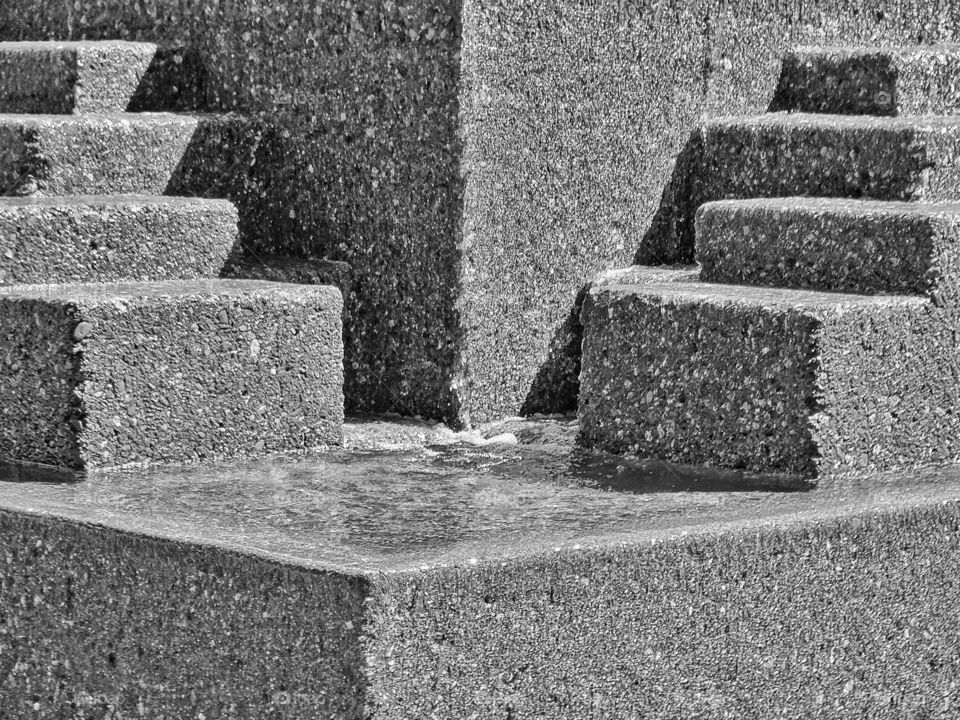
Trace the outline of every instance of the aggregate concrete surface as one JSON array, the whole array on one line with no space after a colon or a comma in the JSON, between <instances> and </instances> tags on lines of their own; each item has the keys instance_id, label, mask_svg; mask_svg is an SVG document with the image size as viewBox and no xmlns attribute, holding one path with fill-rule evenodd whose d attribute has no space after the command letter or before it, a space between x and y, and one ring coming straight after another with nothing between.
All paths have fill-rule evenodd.
<instances>
[{"instance_id":1,"label":"aggregate concrete surface","mask_svg":"<svg viewBox=\"0 0 960 720\"><path fill-rule=\"evenodd\" d=\"M717 201L700 206L696 220L696 256L703 281L861 293L903 293L928 294L937 304L958 304L958 254L960 243L960 203L914 203L825 198L797 197Z\"/></svg>"},{"instance_id":2,"label":"aggregate concrete surface","mask_svg":"<svg viewBox=\"0 0 960 720\"><path fill-rule=\"evenodd\" d=\"M693 230L678 244L676 210L683 207L684 147L702 118L766 111L776 88L784 52L798 45L903 45L960 40L960 17L951 2L796 0L584 3L577 1L388 4L350 0L234 4L156 0L148 8L123 0L7 0L0 8L0 36L13 40L60 38L130 39L200 48L205 60L199 110L266 113L288 133L283 149L269 164L271 200L258 218L255 252L325 258L352 266L357 282L346 299L347 387L351 406L481 421L527 407L531 412L569 409L575 389L577 300L584 287L600 270L626 265L639 246L647 262L691 261Z\"/></svg>"},{"instance_id":3,"label":"aggregate concrete surface","mask_svg":"<svg viewBox=\"0 0 960 720\"><path fill-rule=\"evenodd\" d=\"M79 468L91 468L157 461L194 461L265 454L276 451L303 451L341 443L343 418L341 317L342 300L337 288L235 280L215 281L194 280L139 283L12 286L0 288L0 367L0 458Z\"/></svg>"},{"instance_id":4,"label":"aggregate concrete surface","mask_svg":"<svg viewBox=\"0 0 960 720\"><path fill-rule=\"evenodd\" d=\"M727 117L708 120L692 135L687 169L689 198L670 212L677 231L672 249L660 248L676 262L692 262L695 247L694 216L700 205L713 200L802 196L862 198L897 201L934 201L955 199L960 189L960 117L882 117L779 112L746 117ZM641 248L634 257L637 264L648 264L650 250Z\"/></svg>"},{"instance_id":5,"label":"aggregate concrete surface","mask_svg":"<svg viewBox=\"0 0 960 720\"><path fill-rule=\"evenodd\" d=\"M643 268L636 268L631 283L607 280L591 287L582 314L584 332L580 403L581 442L588 446L679 462L791 474L806 478L874 472L917 465L955 462L960 450L956 440L960 424L960 371L955 310L938 308L925 297L894 295L859 295L691 282L689 269L676 270L671 281L661 269L644 278Z\"/></svg>"},{"instance_id":6,"label":"aggregate concrete surface","mask_svg":"<svg viewBox=\"0 0 960 720\"><path fill-rule=\"evenodd\" d=\"M0 284L60 283L212 278L219 276L238 241L236 210L229 201L188 198L126 195L122 196L93 196L0 198Z\"/></svg>"},{"instance_id":7,"label":"aggregate concrete surface","mask_svg":"<svg viewBox=\"0 0 960 720\"><path fill-rule=\"evenodd\" d=\"M771 104L771 109L819 113L859 114L889 116L902 115L955 115L960 108L960 45L952 44L916 45L905 47L807 47L798 49L785 55L779 84Z\"/></svg>"},{"instance_id":8,"label":"aggregate concrete surface","mask_svg":"<svg viewBox=\"0 0 960 720\"><path fill-rule=\"evenodd\" d=\"M483 445L458 440L377 450L377 423L345 428L352 450L309 460L225 464L217 467L98 473L79 483L10 466L0 470L0 537L2 541L0 700L10 720L63 717L82 710L86 717L389 718L950 718L958 712L957 676L960 504L957 473L873 477L861 484L806 492L777 492L749 486L734 472L701 479L681 468L573 451L575 423L557 422L558 433L520 422L489 430L490 439L513 433L519 443ZM435 428L407 426L388 435L438 437Z\"/></svg>"},{"instance_id":9,"label":"aggregate concrete surface","mask_svg":"<svg viewBox=\"0 0 960 720\"><path fill-rule=\"evenodd\" d=\"M157 51L156 45L150 43L112 42L0 42L0 112L56 114L125 112L151 66Z\"/></svg>"}]
</instances>

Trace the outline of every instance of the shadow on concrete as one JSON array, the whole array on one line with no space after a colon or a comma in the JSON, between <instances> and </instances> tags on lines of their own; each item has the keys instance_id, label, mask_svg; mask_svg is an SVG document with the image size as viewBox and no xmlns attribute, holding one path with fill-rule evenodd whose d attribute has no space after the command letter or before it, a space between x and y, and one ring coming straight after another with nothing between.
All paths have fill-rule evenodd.
<instances>
[{"instance_id":1,"label":"shadow on concrete","mask_svg":"<svg viewBox=\"0 0 960 720\"><path fill-rule=\"evenodd\" d=\"M695 246L694 220L697 203L695 183L696 169L702 161L702 142L700 132L695 130L690 135L675 161L670 179L662 195L660 204L634 258L634 265L687 265L694 262ZM588 286L584 286L577 295L568 317L557 330L551 342L547 359L540 368L533 382L520 412L524 416L558 413L573 414L577 411L581 360L582 327L579 316Z\"/></svg>"},{"instance_id":2,"label":"shadow on concrete","mask_svg":"<svg viewBox=\"0 0 960 720\"><path fill-rule=\"evenodd\" d=\"M164 192L167 195L230 200L236 206L238 214L238 241L231 253L231 260L235 262L247 256L247 250L267 245L282 223L279 216L284 207L277 176L285 156L282 132L274 118L269 113L250 115L227 114L214 116L202 116L188 145Z\"/></svg>"},{"instance_id":3,"label":"shadow on concrete","mask_svg":"<svg viewBox=\"0 0 960 720\"><path fill-rule=\"evenodd\" d=\"M127 112L175 112L198 111L205 108L207 71L201 52L197 49L173 46L159 48L128 105Z\"/></svg>"},{"instance_id":4,"label":"shadow on concrete","mask_svg":"<svg viewBox=\"0 0 960 720\"><path fill-rule=\"evenodd\" d=\"M693 263L695 254L695 236L694 221L697 204L695 181L697 167L701 164L703 155L702 136L698 129L691 133L675 161L672 174L662 195L660 204L634 257L634 265L668 265Z\"/></svg>"},{"instance_id":5,"label":"shadow on concrete","mask_svg":"<svg viewBox=\"0 0 960 720\"><path fill-rule=\"evenodd\" d=\"M529 390L520 412L521 417L537 414L572 414L577 411L581 360L582 326L580 320L580 313L589 285L584 285L577 294L573 306L565 320L555 333L551 341L547 359L541 366Z\"/></svg>"}]
</instances>

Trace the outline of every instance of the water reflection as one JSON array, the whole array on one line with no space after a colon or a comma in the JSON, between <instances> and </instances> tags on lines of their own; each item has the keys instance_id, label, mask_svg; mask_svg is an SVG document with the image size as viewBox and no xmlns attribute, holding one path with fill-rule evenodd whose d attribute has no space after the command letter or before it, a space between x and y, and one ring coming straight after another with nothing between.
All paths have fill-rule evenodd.
<instances>
[{"instance_id":1,"label":"water reflection","mask_svg":"<svg viewBox=\"0 0 960 720\"><path fill-rule=\"evenodd\" d=\"M85 519L134 523L135 529L188 530L200 539L226 540L272 551L345 561L469 543L514 542L547 537L559 540L678 523L677 519L697 512L701 518L735 507L777 503L793 494L779 491L783 481L585 452L575 448L576 423L567 420L517 421L473 433L458 433L424 424L368 421L351 425L345 450L304 458L279 457L257 462L220 463L215 466L160 467L91 473L83 482L68 482L70 476L50 469L0 466L0 479L14 483L20 491L0 488L0 501L19 492Z\"/></svg>"}]
</instances>

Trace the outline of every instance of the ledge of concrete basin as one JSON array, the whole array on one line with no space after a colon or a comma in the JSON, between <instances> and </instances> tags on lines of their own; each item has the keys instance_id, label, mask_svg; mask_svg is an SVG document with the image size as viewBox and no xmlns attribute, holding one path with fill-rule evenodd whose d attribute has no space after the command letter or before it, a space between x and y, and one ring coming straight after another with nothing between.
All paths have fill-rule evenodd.
<instances>
[{"instance_id":1,"label":"ledge of concrete basin","mask_svg":"<svg viewBox=\"0 0 960 720\"><path fill-rule=\"evenodd\" d=\"M597 456L597 465L571 463L572 456L550 456L544 474L527 473L529 465L544 460L539 450L525 456L511 447L488 447L480 454L470 442L410 443L394 449L368 441L359 446L318 457L226 462L204 466L165 466L89 472L82 481L58 469L35 465L0 463L0 511L60 519L180 542L196 543L312 568L365 573L396 573L621 544L646 544L695 535L746 532L795 524L829 522L856 515L960 503L960 469L950 468L879 474L851 483L828 483L807 491L767 489L729 481L744 474L700 468L702 488L692 483L676 491L643 492L644 482L657 483L656 473L676 474L667 463L652 471L639 459L632 467L638 484L612 491L597 478L613 470ZM621 472L631 472L631 461L618 457Z\"/></svg>"},{"instance_id":2,"label":"ledge of concrete basin","mask_svg":"<svg viewBox=\"0 0 960 720\"><path fill-rule=\"evenodd\" d=\"M0 607L18 632L7 637L0 694L13 718L52 716L71 699L102 698L117 711L209 716L232 705L262 715L279 710L297 720L329 715L346 718L460 717L625 718L673 718L701 701L706 718L718 707L757 717L773 706L807 718L829 703L831 717L902 717L901 708L943 703L957 673L928 661L958 643L955 577L959 575L960 471L876 479L863 486L805 492L665 492L649 495L585 488L571 476L531 477L509 454L459 447L448 452L349 453L321 460L225 465L204 470L131 471L93 476L84 483L28 482L0 468L0 529L6 574L17 582L0 585ZM691 686L710 690L691 699Z\"/></svg>"}]
</instances>

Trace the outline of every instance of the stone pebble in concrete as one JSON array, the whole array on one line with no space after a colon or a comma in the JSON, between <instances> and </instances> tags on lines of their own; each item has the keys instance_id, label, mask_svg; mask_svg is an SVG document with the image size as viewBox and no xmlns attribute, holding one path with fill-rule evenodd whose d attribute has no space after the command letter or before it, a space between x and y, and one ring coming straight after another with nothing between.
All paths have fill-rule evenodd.
<instances>
[{"instance_id":1,"label":"stone pebble in concrete","mask_svg":"<svg viewBox=\"0 0 960 720\"><path fill-rule=\"evenodd\" d=\"M697 253L702 281L860 293L898 293L927 294L938 304L958 304L958 249L960 245L960 203L916 203L795 197L718 201L702 205L696 217Z\"/></svg>"},{"instance_id":2,"label":"stone pebble in concrete","mask_svg":"<svg viewBox=\"0 0 960 720\"><path fill-rule=\"evenodd\" d=\"M230 201L154 196L72 196L48 198L0 198L0 284L102 282L218 278L237 242L237 213Z\"/></svg>"},{"instance_id":3,"label":"stone pebble in concrete","mask_svg":"<svg viewBox=\"0 0 960 720\"><path fill-rule=\"evenodd\" d=\"M338 289L325 286L302 286L254 281L212 281L197 280L93 285L12 286L0 290L0 453L4 459L87 469L157 461L187 462L305 450L341 443L343 414L341 317L342 299Z\"/></svg>"},{"instance_id":4,"label":"stone pebble in concrete","mask_svg":"<svg viewBox=\"0 0 960 720\"><path fill-rule=\"evenodd\" d=\"M812 479L955 461L960 451L960 395L955 313L918 296L856 295L689 282L689 270L677 270L677 282L664 281L662 269L646 283L637 269L632 284L595 285L587 295L582 315L584 333L580 404L580 441L584 446L672 461Z\"/></svg>"}]
</instances>

